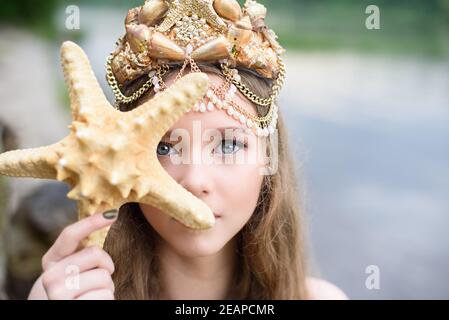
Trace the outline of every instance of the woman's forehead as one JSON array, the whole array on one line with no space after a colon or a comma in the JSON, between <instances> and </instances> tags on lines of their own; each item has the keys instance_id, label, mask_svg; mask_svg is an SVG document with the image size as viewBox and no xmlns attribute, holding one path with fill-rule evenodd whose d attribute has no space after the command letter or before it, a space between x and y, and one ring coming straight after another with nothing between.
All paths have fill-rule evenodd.
<instances>
[{"instance_id":1,"label":"woman's forehead","mask_svg":"<svg viewBox=\"0 0 449 320\"><path fill-rule=\"evenodd\" d=\"M246 98L237 90L233 100L236 104L247 112L257 117L256 109L253 103ZM209 80L211 84L218 87L222 85L225 80L222 76L209 72L205 72L208 76ZM175 81L176 75L170 75L166 81L167 86L171 86ZM221 110L222 116L232 119L232 117L228 116L225 111ZM207 100L207 98L204 99Z\"/></svg>"},{"instance_id":2,"label":"woman's forehead","mask_svg":"<svg viewBox=\"0 0 449 320\"><path fill-rule=\"evenodd\" d=\"M200 130L201 132L215 130L225 133L225 131L231 131L234 133L247 133L251 134L251 131L237 120L231 117L221 110L215 110L202 113L191 111L184 114L170 129L165 135L169 137L171 133L176 130L186 130L193 133L196 130Z\"/></svg>"}]
</instances>

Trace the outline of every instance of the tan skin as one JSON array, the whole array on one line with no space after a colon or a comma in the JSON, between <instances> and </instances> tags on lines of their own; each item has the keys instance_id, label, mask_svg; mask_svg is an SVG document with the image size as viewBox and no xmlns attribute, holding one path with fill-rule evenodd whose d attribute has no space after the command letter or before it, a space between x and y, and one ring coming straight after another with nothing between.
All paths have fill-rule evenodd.
<instances>
[{"instance_id":1,"label":"tan skin","mask_svg":"<svg viewBox=\"0 0 449 320\"><path fill-rule=\"evenodd\" d=\"M203 113L195 112L185 113L170 131L174 133L188 133L189 139L173 140L169 133L163 138L161 144L163 152L158 149L158 157L165 170L181 185L206 203L216 215L216 224L210 229L201 231L191 230L169 216L146 204L139 204L143 214L159 235L157 247L161 263L161 280L162 288L161 299L224 299L232 297L233 277L236 266L236 236L250 218L256 206L263 179L260 170L263 166L263 159L258 157L257 137L249 131L244 132L245 127L238 121L218 110ZM96 214L66 227L42 259L43 273L36 282L29 295L29 299L114 299L114 286L111 276L114 270L113 260L102 248L92 247L79 250L81 241L92 232L113 223L115 219L105 219L102 214ZM308 284L313 298L337 299L346 297L341 291L331 284L314 278L308 278ZM80 272L79 288L67 288L66 267L76 265ZM224 159L238 153L251 156L255 161L245 161L241 163L223 163ZM233 100L250 113L255 114L255 107L239 93ZM200 154L199 163L176 164L170 156L176 156L178 160L195 153ZM236 141L231 140L223 141L226 137L222 128L239 127L243 130L232 130ZM194 138L195 123L200 124L202 137ZM223 81L219 76L208 74L211 81L218 85ZM213 147L210 138L218 136L222 138L214 141L217 147ZM167 79L167 85L173 84L174 79ZM206 161L215 161L212 165Z\"/></svg>"}]
</instances>

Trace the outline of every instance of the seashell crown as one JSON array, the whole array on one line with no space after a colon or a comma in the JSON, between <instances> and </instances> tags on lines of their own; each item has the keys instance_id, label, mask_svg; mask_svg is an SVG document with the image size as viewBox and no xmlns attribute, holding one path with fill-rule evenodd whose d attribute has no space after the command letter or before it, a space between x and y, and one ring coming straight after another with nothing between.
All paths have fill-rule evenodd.
<instances>
[{"instance_id":1,"label":"seashell crown","mask_svg":"<svg viewBox=\"0 0 449 320\"><path fill-rule=\"evenodd\" d=\"M224 86L216 87L211 85L207 93L208 103L199 103L192 107L194 111L205 112L220 108L252 130L259 136L268 136L275 131L278 116L275 100L284 82L285 68L281 56L285 50L279 45L276 34L265 25L267 8L253 0L247 0L242 8L236 0L146 0L143 6L129 10L125 22L126 34L118 40L116 50L107 58L107 80L116 98L116 108L120 104L128 104L137 100L153 86L156 92L166 88L162 78L172 65L182 65L178 79L189 64L193 72L201 72L197 63L219 64L226 81ZM261 97L254 93L242 82L238 72L239 68L249 69L262 77L272 80L272 88L268 98ZM267 113L261 117L253 115L232 100L237 90L257 105L267 107ZM148 80L129 97L122 92L123 87L147 74Z\"/></svg>"}]
</instances>

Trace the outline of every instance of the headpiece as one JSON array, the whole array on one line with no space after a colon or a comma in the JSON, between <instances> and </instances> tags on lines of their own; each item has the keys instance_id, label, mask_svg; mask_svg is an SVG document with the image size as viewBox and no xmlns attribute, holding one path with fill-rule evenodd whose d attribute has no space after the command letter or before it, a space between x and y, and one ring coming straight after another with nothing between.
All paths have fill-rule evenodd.
<instances>
[{"instance_id":1,"label":"headpiece","mask_svg":"<svg viewBox=\"0 0 449 320\"><path fill-rule=\"evenodd\" d=\"M278 115L275 100L283 84L285 76L285 69L281 55L285 50L278 44L276 34L265 25L266 7L252 0L247 0L242 8L236 0L146 0L144 5L130 10L125 21L126 33L117 43L118 47L107 59L107 80L113 91L116 99L116 104L128 104L137 100L152 87L156 92L166 88L162 78L172 65L182 65L177 78L181 77L188 64L193 72L201 72L198 64L218 64L226 80L221 86L211 85L207 93L208 103L198 103L193 107L193 111L205 112L220 109L247 126L259 136L268 136L275 131ZM238 72L239 68L251 70L261 77L273 80L269 98L261 97L254 93L243 82ZM268 108L262 117L250 113L233 101L237 89L254 104ZM123 88L145 75L149 79L128 97L122 92Z\"/></svg>"}]
</instances>

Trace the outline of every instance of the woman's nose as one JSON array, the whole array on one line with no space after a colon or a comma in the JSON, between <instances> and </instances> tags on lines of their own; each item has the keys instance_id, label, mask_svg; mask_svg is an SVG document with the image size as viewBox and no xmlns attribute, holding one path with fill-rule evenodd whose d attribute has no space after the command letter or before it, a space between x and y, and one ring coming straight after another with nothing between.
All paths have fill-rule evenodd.
<instances>
[{"instance_id":1,"label":"woman's nose","mask_svg":"<svg viewBox=\"0 0 449 320\"><path fill-rule=\"evenodd\" d=\"M199 198L209 194L211 190L211 178L207 170L204 165L198 164L184 164L178 177L179 181L178 182L186 189Z\"/></svg>"}]
</instances>

